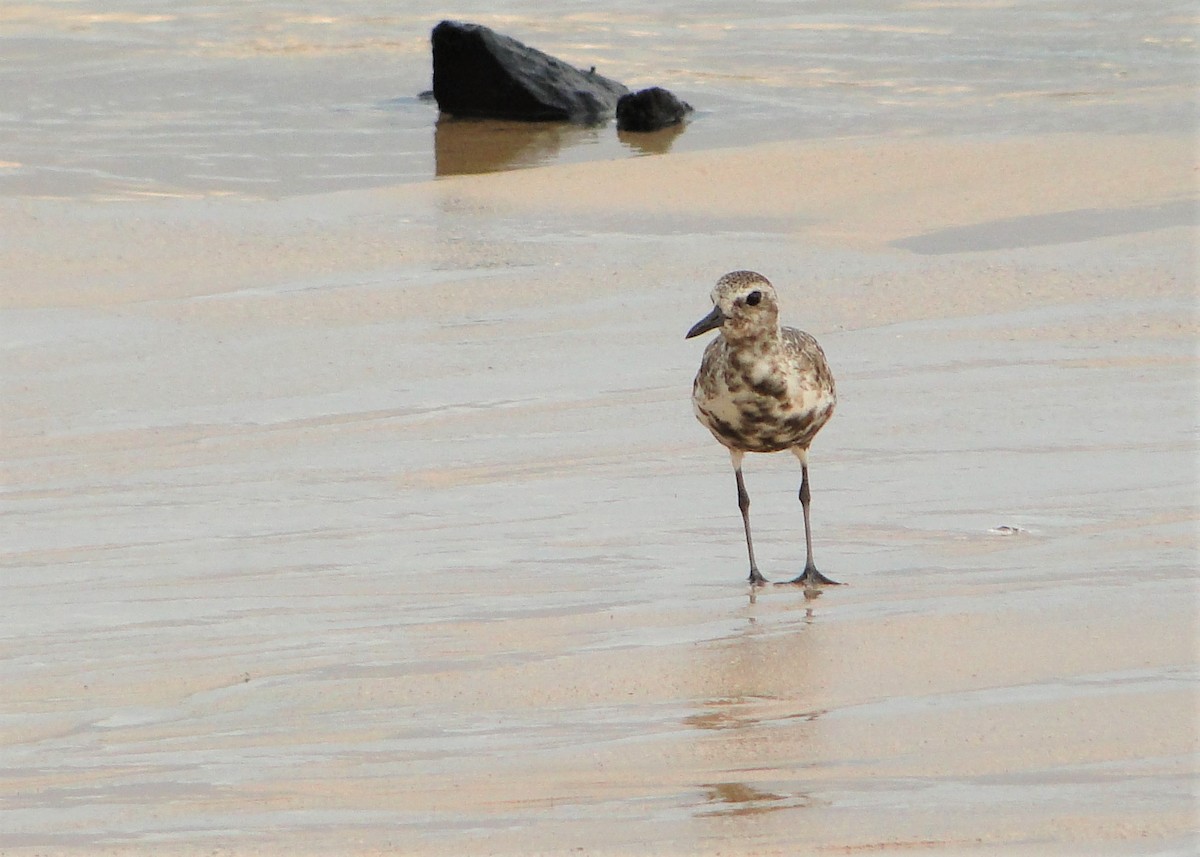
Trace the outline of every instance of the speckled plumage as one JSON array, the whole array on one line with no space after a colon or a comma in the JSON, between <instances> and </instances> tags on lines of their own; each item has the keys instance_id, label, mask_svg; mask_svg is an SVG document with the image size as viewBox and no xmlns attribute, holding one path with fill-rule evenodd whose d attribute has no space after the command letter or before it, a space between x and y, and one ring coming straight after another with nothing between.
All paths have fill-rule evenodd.
<instances>
[{"instance_id":1,"label":"speckled plumage","mask_svg":"<svg viewBox=\"0 0 1200 857\"><path fill-rule=\"evenodd\" d=\"M766 277L746 270L723 275L712 292L713 311L688 332L688 338L718 327L718 335L706 348L693 385L693 407L698 420L729 450L736 475L751 564L751 582L765 582L755 564L748 515L749 500L741 474L742 459L747 452L767 453L791 450L802 464L801 499L804 509L808 562L797 583L832 583L813 566L808 521L807 451L815 436L831 418L836 405L836 385L824 353L816 339L804 331L780 326L777 294Z\"/></svg>"}]
</instances>

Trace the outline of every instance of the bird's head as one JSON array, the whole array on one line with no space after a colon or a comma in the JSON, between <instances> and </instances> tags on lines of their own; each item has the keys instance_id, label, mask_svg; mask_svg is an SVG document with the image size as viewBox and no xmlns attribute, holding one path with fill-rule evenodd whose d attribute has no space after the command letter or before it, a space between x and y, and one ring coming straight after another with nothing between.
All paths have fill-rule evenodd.
<instances>
[{"instance_id":1,"label":"bird's head","mask_svg":"<svg viewBox=\"0 0 1200 857\"><path fill-rule=\"evenodd\" d=\"M689 330L685 338L690 338L719 327L726 338L735 340L753 337L765 332L775 331L778 327L778 305L776 293L770 282L763 275L750 271L734 271L721 277L711 293L713 310Z\"/></svg>"}]
</instances>

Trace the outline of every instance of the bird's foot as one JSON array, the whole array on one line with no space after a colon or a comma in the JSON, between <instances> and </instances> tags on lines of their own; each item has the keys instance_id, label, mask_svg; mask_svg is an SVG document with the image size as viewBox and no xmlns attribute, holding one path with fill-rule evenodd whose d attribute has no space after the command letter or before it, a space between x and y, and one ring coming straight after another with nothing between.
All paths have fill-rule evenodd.
<instances>
[{"instance_id":1,"label":"bird's foot","mask_svg":"<svg viewBox=\"0 0 1200 857\"><path fill-rule=\"evenodd\" d=\"M808 566L800 575L789 581L782 582L782 584L813 586L820 585L842 585L840 582L832 580L821 573L813 566Z\"/></svg>"},{"instance_id":2,"label":"bird's foot","mask_svg":"<svg viewBox=\"0 0 1200 857\"><path fill-rule=\"evenodd\" d=\"M755 587L767 585L769 582L756 567L752 567L748 579L749 583Z\"/></svg>"}]
</instances>

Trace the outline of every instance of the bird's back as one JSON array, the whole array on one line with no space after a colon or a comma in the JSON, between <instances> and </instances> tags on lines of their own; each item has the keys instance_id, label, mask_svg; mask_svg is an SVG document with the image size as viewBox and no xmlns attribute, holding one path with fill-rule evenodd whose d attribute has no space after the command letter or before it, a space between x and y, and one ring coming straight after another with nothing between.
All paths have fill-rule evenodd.
<instances>
[{"instance_id":1,"label":"bird's back","mask_svg":"<svg viewBox=\"0 0 1200 857\"><path fill-rule=\"evenodd\" d=\"M785 352L789 355L792 373L809 389L836 402L836 384L824 352L815 337L804 331L789 327L782 327L781 332Z\"/></svg>"}]
</instances>

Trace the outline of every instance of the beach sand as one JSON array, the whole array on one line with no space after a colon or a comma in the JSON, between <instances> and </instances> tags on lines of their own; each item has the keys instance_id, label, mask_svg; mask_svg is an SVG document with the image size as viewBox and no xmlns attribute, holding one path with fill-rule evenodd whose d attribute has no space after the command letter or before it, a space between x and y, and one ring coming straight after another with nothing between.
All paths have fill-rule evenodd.
<instances>
[{"instance_id":1,"label":"beach sand","mask_svg":"<svg viewBox=\"0 0 1200 857\"><path fill-rule=\"evenodd\" d=\"M747 855L937 853L1188 854L1197 848L1197 350L1194 141L1182 135L1068 135L801 142L544 168L270 201L229 196L0 199L3 312L4 571L0 588L0 852L6 855L421 854ZM817 564L845 585L810 600L792 586L751 592L729 458L690 414L689 389L704 343L683 340L719 274L740 267L762 271L779 289L784 322L817 334L839 379L839 410L811 449ZM804 562L796 464L782 454L746 460L759 562L768 578L792 577Z\"/></svg>"}]
</instances>

